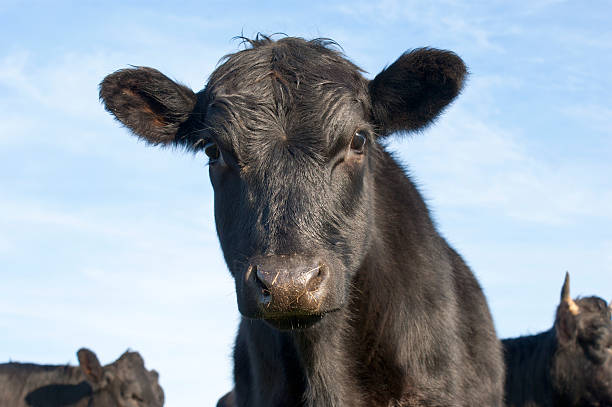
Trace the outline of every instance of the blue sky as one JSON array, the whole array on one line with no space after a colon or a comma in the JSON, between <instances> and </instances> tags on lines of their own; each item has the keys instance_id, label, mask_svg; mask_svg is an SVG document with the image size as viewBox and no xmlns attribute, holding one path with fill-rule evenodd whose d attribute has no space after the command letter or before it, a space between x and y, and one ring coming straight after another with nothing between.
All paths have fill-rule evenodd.
<instances>
[{"instance_id":1,"label":"blue sky","mask_svg":"<svg viewBox=\"0 0 612 407\"><path fill-rule=\"evenodd\" d=\"M436 124L420 134L392 140L388 146L409 169L429 203L441 232L471 265L487 294L500 337L539 332L550 327L565 270L572 274L572 294L612 297L612 103L612 30L609 23L612 7L608 1L577 2L544 0L518 2L442 1L351 1L269 2L264 5L250 2L32 2L0 1L0 324L0 361L14 360L44 363L76 363L75 351L83 345L95 350L104 364L113 361L128 347L142 352L148 367L159 370L169 406L210 405L231 386L231 350L238 319L233 284L221 258L212 217L212 193L203 156L145 146L112 119L97 101L97 85L105 75L131 64L152 66L199 91L221 57L240 48L232 36L280 32L308 38L331 37L341 45L349 58L367 71L369 79L406 50L424 45L453 50L466 61L471 74L465 91Z\"/></svg>"}]
</instances>

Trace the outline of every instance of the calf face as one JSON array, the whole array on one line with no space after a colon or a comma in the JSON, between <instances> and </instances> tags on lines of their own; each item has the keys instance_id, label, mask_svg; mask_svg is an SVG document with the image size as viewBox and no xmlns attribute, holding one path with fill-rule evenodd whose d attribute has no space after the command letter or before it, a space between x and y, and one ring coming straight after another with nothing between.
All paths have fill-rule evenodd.
<instances>
[{"instance_id":1,"label":"calf face","mask_svg":"<svg viewBox=\"0 0 612 407\"><path fill-rule=\"evenodd\" d=\"M553 383L563 405L570 405L607 406L612 405L612 336L611 305L606 304L604 300L598 297L588 297L572 300L569 291L569 275L567 273L561 296L561 302L558 308L554 329L557 337L558 345L553 362Z\"/></svg>"},{"instance_id":2,"label":"calf face","mask_svg":"<svg viewBox=\"0 0 612 407\"><path fill-rule=\"evenodd\" d=\"M450 52L431 49L419 49L405 54L371 81L366 80L359 69L322 40L307 41L296 38L285 38L275 42L265 38L250 41L250 48L228 56L212 74L206 87L197 94L150 68L125 69L111 74L101 83L100 95L108 110L137 135L153 144L173 144L204 151L208 157L210 177L215 193L215 221L225 260L235 280L239 310L246 317L264 319L277 328L304 328L345 305L351 279L377 236L372 224L376 186L373 181L377 162L383 153L377 139L392 132L417 130L428 124L460 91L466 70L462 60Z\"/></svg>"}]
</instances>

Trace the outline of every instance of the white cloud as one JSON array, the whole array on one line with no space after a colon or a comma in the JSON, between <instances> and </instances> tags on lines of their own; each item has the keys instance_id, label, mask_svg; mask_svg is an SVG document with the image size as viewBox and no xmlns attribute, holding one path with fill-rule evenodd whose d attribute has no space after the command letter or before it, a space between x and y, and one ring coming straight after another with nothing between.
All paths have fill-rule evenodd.
<instances>
[{"instance_id":1,"label":"white cloud","mask_svg":"<svg viewBox=\"0 0 612 407\"><path fill-rule=\"evenodd\" d=\"M571 162L552 163L537 155L537 151L530 151L521 130L516 133L479 119L463 109L453 108L437 125L410 140L394 147L400 150L418 178L426 177L425 191L432 189L437 192L431 197L434 203L443 207L494 208L507 216L521 220L554 224L569 222L581 216L590 216L611 220L612 216L609 205L612 200L612 189L598 189L598 185L611 185L607 177L595 168L585 168L583 162L576 166Z\"/></svg>"},{"instance_id":2,"label":"white cloud","mask_svg":"<svg viewBox=\"0 0 612 407\"><path fill-rule=\"evenodd\" d=\"M455 41L471 43L471 49L476 48L482 51L503 52L503 47L492 38L508 31L516 31L516 26L508 24L498 27L492 27L487 19L482 19L483 13L472 7L467 7L461 2L448 1L433 3L428 3L413 1L384 0L380 2L371 2L361 1L346 3L335 3L330 8L334 11L358 19L382 21L388 24L401 24L408 28L415 30L433 42L443 39L447 42L450 37Z\"/></svg>"},{"instance_id":3,"label":"white cloud","mask_svg":"<svg viewBox=\"0 0 612 407\"><path fill-rule=\"evenodd\" d=\"M39 90L31 80L25 71L30 59L30 53L24 50L21 50L8 55L4 55L0 61L0 84L6 88L11 88L16 90L25 96L39 102L44 100L43 96Z\"/></svg>"},{"instance_id":4,"label":"white cloud","mask_svg":"<svg viewBox=\"0 0 612 407\"><path fill-rule=\"evenodd\" d=\"M541 12L552 7L558 6L562 4L567 3L567 0L535 0L524 3L521 3L521 7L523 8L524 13L529 14L536 14Z\"/></svg>"},{"instance_id":5,"label":"white cloud","mask_svg":"<svg viewBox=\"0 0 612 407\"><path fill-rule=\"evenodd\" d=\"M579 105L572 105L562 108L562 113L572 116L582 122L586 128L590 128L604 133L608 135L612 135L612 107L602 105L590 104L583 104Z\"/></svg>"},{"instance_id":6,"label":"white cloud","mask_svg":"<svg viewBox=\"0 0 612 407\"><path fill-rule=\"evenodd\" d=\"M0 145L6 148L7 147L21 144L29 139L27 138L36 133L37 126L33 123L38 119L29 117L15 117L18 115L11 115L11 120L8 120L5 116L2 120L2 116L0 113Z\"/></svg>"},{"instance_id":7,"label":"white cloud","mask_svg":"<svg viewBox=\"0 0 612 407\"><path fill-rule=\"evenodd\" d=\"M0 235L0 254L7 253L9 253L14 247L8 236L4 236Z\"/></svg>"},{"instance_id":8,"label":"white cloud","mask_svg":"<svg viewBox=\"0 0 612 407\"><path fill-rule=\"evenodd\" d=\"M209 204L202 203L200 208L188 213L166 211L162 216L129 208L125 212L109 206L86 210L64 209L38 203L0 202L0 225L9 226L13 233L6 236L12 248L0 262L10 266L3 270L4 295L0 296L0 325L10 327L3 343L21 342L22 346L3 348L0 358L45 363L65 363L69 357L75 363L73 353L81 346L91 347L105 364L114 360L128 347L140 351L148 366L159 371L169 405L188 405L197 393L209 400L220 396L221 389L231 389L231 349L238 320L233 282L223 262L214 231ZM35 338L44 338L45 347L34 339L31 346L23 346L24 336L32 337L34 331ZM44 350L48 347L65 349L64 353L55 352L52 357ZM45 252L50 249L57 251L51 256ZM202 389L202 382L211 387Z\"/></svg>"},{"instance_id":9,"label":"white cloud","mask_svg":"<svg viewBox=\"0 0 612 407\"><path fill-rule=\"evenodd\" d=\"M52 111L68 113L80 117L91 118L100 115L100 107L97 96L97 85L103 77L104 72L108 72L109 61L114 56L104 53L83 54L73 53L67 53L42 65L41 57L34 55L29 51L16 51L11 54L4 56L0 61L0 83L14 92L12 96L14 100L24 99L29 102L31 108L45 108Z\"/></svg>"}]
</instances>

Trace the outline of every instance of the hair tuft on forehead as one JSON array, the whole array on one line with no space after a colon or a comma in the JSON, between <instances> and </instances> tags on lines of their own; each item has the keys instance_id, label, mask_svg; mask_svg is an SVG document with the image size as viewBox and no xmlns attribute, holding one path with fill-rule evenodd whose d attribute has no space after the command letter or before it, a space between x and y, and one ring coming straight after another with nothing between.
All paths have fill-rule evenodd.
<instances>
[{"instance_id":1,"label":"hair tuft on forehead","mask_svg":"<svg viewBox=\"0 0 612 407\"><path fill-rule=\"evenodd\" d=\"M212 74L205 91L208 102L207 120L212 132L225 139L237 150L262 151L276 143L294 144L298 148L302 148L312 156L320 156L349 127L356 126L355 111L364 120L370 107L367 93L367 81L362 75L362 70L344 57L341 51L332 48L338 44L328 39L305 40L300 38L282 38L276 41L267 36L259 35L253 40L244 39L250 47L224 57L218 67ZM234 151L239 159L249 154Z\"/></svg>"}]
</instances>

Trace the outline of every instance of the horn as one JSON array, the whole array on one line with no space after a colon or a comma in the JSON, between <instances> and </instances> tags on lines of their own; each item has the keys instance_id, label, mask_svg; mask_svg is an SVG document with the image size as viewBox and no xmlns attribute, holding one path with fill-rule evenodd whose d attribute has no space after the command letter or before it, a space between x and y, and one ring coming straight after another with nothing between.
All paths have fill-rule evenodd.
<instances>
[{"instance_id":1,"label":"horn","mask_svg":"<svg viewBox=\"0 0 612 407\"><path fill-rule=\"evenodd\" d=\"M573 315L577 315L579 312L579 308L577 304L573 300L570 295L570 281L569 272L566 272L564 283L561 292L561 302L567 302L570 311Z\"/></svg>"},{"instance_id":2,"label":"horn","mask_svg":"<svg viewBox=\"0 0 612 407\"><path fill-rule=\"evenodd\" d=\"M569 272L566 271L566 273L564 283L562 287L561 294L561 301L564 301L571 300L570 293L570 281Z\"/></svg>"}]
</instances>

